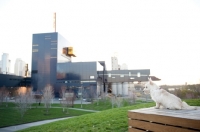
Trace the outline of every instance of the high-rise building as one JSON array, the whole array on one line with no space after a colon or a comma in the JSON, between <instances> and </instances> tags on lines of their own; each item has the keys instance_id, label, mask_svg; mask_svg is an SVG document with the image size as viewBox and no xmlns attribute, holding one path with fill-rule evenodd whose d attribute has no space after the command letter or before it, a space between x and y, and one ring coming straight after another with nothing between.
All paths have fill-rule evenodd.
<instances>
[{"instance_id":1,"label":"high-rise building","mask_svg":"<svg viewBox=\"0 0 200 132\"><path fill-rule=\"evenodd\" d=\"M32 45L32 65L31 78L34 91L35 90L40 90L44 88L47 84L54 86L56 82L57 70L57 63L62 62L66 62L71 61L71 58L65 55L67 52L67 46L69 42L66 39L56 32L52 32L54 33L47 33L33 34Z\"/></svg>"},{"instance_id":2,"label":"high-rise building","mask_svg":"<svg viewBox=\"0 0 200 132\"><path fill-rule=\"evenodd\" d=\"M111 57L112 69L113 70L119 70L120 68L120 67L118 63L118 58L116 56L112 56L114 57Z\"/></svg>"},{"instance_id":3,"label":"high-rise building","mask_svg":"<svg viewBox=\"0 0 200 132\"><path fill-rule=\"evenodd\" d=\"M3 53L1 63L1 70L3 74L8 74L10 71L10 65L11 61L9 59L9 54L5 53Z\"/></svg>"},{"instance_id":4,"label":"high-rise building","mask_svg":"<svg viewBox=\"0 0 200 132\"><path fill-rule=\"evenodd\" d=\"M128 68L127 64L123 63L120 68L120 70L128 70Z\"/></svg>"},{"instance_id":5,"label":"high-rise building","mask_svg":"<svg viewBox=\"0 0 200 132\"><path fill-rule=\"evenodd\" d=\"M19 58L17 58L15 62L14 70L14 74L20 76L25 76L25 67L26 63L22 60Z\"/></svg>"},{"instance_id":6,"label":"high-rise building","mask_svg":"<svg viewBox=\"0 0 200 132\"><path fill-rule=\"evenodd\" d=\"M121 65L118 64L118 56L116 52L111 58L111 64L112 62L111 66L112 64L112 70L128 70L128 68L127 64L124 63Z\"/></svg>"}]
</instances>

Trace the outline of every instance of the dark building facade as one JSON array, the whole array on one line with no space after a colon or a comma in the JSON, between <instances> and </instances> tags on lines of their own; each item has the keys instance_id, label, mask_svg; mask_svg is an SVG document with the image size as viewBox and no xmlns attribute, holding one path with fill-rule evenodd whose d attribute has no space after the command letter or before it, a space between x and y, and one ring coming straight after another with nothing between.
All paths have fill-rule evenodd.
<instances>
[{"instance_id":1,"label":"dark building facade","mask_svg":"<svg viewBox=\"0 0 200 132\"><path fill-rule=\"evenodd\" d=\"M57 68L57 82L63 83L67 83L64 85L69 86L80 86L80 84L85 85L83 86L87 86L89 85L93 82L97 83L96 82L97 74L97 62L73 62L75 63L69 62L65 62L67 63L58 63Z\"/></svg>"},{"instance_id":2,"label":"dark building facade","mask_svg":"<svg viewBox=\"0 0 200 132\"><path fill-rule=\"evenodd\" d=\"M69 46L69 42L57 32L56 32L51 33L33 34L32 47L32 71L31 80L34 92L35 91L42 91L47 84L49 84L54 87L54 90L57 97L59 91L62 86L70 87L78 87L83 86L96 85L96 81L97 75L96 62L82 62L72 63L71 61L71 57L66 54L67 51L66 51Z\"/></svg>"},{"instance_id":3,"label":"dark building facade","mask_svg":"<svg viewBox=\"0 0 200 132\"><path fill-rule=\"evenodd\" d=\"M97 77L98 79L97 72L97 68L98 62L66 62L64 63L58 63L57 66L57 77L56 88L55 86L56 91L59 91L60 88L64 86L65 87L69 89L72 89L75 93L77 95L80 88L84 88L82 89L86 92L92 91L96 91L97 87Z\"/></svg>"},{"instance_id":4,"label":"dark building facade","mask_svg":"<svg viewBox=\"0 0 200 132\"><path fill-rule=\"evenodd\" d=\"M30 77L25 77L13 75L7 74L0 74L0 87L12 88L16 87L27 86L27 87L31 86L31 81Z\"/></svg>"},{"instance_id":5,"label":"dark building facade","mask_svg":"<svg viewBox=\"0 0 200 132\"><path fill-rule=\"evenodd\" d=\"M33 34L32 47L32 68L31 77L33 88L36 92L36 90L41 90L48 84L49 84L55 87L56 79L56 74L57 76L56 70L57 66L57 62L63 62L68 61L66 56L63 54L62 53L62 48L64 48L64 45L67 46L67 41L61 35L56 32L52 32L54 33Z\"/></svg>"}]
</instances>

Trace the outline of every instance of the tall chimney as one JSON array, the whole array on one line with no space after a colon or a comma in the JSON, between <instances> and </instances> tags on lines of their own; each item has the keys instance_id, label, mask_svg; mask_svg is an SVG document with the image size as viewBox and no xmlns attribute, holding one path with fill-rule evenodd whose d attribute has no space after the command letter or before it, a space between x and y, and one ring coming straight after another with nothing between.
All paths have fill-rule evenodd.
<instances>
[{"instance_id":1,"label":"tall chimney","mask_svg":"<svg viewBox=\"0 0 200 132\"><path fill-rule=\"evenodd\" d=\"M56 32L56 13L54 13L53 20L53 24L54 32Z\"/></svg>"}]
</instances>

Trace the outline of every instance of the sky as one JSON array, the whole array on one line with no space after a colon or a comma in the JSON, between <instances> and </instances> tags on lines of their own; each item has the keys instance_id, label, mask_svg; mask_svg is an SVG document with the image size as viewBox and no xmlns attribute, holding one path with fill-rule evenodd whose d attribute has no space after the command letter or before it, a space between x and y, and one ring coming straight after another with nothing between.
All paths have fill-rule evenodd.
<instances>
[{"instance_id":1,"label":"sky","mask_svg":"<svg viewBox=\"0 0 200 132\"><path fill-rule=\"evenodd\" d=\"M32 34L39 33L54 32L53 25L53 13L56 12L57 18L57 27L56 31L63 35L75 49L77 58L72 58L73 62L83 61L106 61L107 70L111 70L111 57L117 53L119 64L127 63L129 70L140 69L150 69L151 75L161 79L157 84L186 84L200 83L200 1L196 0L109 0L24 0L0 0L0 55L3 53L9 53L9 57L11 61L11 72L14 72L14 64L16 59L20 58L29 64L29 69L31 69L32 39Z\"/></svg>"}]
</instances>

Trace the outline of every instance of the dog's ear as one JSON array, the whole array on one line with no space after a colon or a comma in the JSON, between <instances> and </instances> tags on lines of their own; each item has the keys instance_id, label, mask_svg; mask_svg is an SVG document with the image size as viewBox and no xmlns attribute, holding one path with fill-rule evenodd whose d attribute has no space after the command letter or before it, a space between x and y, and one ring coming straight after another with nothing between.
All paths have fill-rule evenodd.
<instances>
[{"instance_id":1,"label":"dog's ear","mask_svg":"<svg viewBox=\"0 0 200 132\"><path fill-rule=\"evenodd\" d=\"M150 76L149 78L148 76L148 80L151 81L152 81Z\"/></svg>"},{"instance_id":2,"label":"dog's ear","mask_svg":"<svg viewBox=\"0 0 200 132\"><path fill-rule=\"evenodd\" d=\"M148 79L151 85L153 85L154 84L151 79L150 76Z\"/></svg>"}]
</instances>

